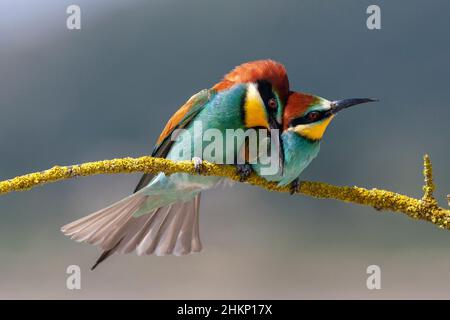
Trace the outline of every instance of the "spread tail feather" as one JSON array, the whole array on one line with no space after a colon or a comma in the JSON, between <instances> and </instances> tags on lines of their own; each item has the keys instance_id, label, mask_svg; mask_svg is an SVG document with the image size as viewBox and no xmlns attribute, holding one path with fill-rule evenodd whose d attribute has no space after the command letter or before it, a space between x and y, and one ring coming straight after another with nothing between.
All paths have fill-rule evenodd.
<instances>
[{"instance_id":1,"label":"spread tail feather","mask_svg":"<svg viewBox=\"0 0 450 320\"><path fill-rule=\"evenodd\" d=\"M147 255L151 254L162 255L172 254L181 255L201 251L202 246L199 235L199 215L200 193L194 194L192 199L185 202L177 202L160 208L152 209L146 214L136 217L132 215L155 196L147 196L140 193L136 193L102 210L63 226L61 230L64 234L79 242L86 242L100 247L104 251L92 268L93 269L100 263L114 253L129 253L135 250L138 255Z\"/></svg>"}]
</instances>

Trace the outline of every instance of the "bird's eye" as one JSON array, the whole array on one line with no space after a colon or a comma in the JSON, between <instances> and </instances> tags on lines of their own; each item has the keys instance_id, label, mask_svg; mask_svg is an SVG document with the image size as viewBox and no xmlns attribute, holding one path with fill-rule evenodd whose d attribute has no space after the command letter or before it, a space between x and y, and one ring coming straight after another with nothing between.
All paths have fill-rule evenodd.
<instances>
[{"instance_id":1,"label":"bird's eye","mask_svg":"<svg viewBox=\"0 0 450 320\"><path fill-rule=\"evenodd\" d=\"M313 112L308 113L307 117L309 121L315 121L320 117L320 113L316 111L311 111Z\"/></svg>"},{"instance_id":2,"label":"bird's eye","mask_svg":"<svg viewBox=\"0 0 450 320\"><path fill-rule=\"evenodd\" d=\"M277 102L275 98L272 98L268 100L268 104L269 108L273 109L277 109L278 105L277 106Z\"/></svg>"}]
</instances>

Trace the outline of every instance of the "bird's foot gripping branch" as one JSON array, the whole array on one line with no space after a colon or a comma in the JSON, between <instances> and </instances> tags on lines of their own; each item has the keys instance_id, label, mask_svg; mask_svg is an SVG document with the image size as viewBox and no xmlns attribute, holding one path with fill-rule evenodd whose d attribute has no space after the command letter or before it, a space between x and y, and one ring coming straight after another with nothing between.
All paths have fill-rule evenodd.
<instances>
[{"instance_id":1,"label":"bird's foot gripping branch","mask_svg":"<svg viewBox=\"0 0 450 320\"><path fill-rule=\"evenodd\" d=\"M196 169L194 163L190 161L181 161L175 162L167 159L145 156L138 158L125 158L99 161L69 166L56 166L48 170L24 175L0 182L0 195L15 191L24 191L40 185L81 176L104 174L135 173L154 173L163 172L169 175L175 173L201 174L207 176L216 176L225 177L235 181L240 181L241 177L237 174L235 167L228 165L219 165L203 161L200 173ZM442 228L450 229L450 211L439 206L433 194L435 187L432 174L432 165L428 155L424 155L424 177L425 183L423 187L424 195L420 200L390 191L373 188L369 189L358 187L336 186L320 182L301 181L296 193L317 198L323 198L339 200L373 207L378 210L384 210L404 213L412 218L428 221ZM281 187L275 182L269 182L253 173L247 178L246 183L260 187L270 191L283 192L290 192L293 190L289 186ZM450 194L447 199L450 201Z\"/></svg>"}]
</instances>

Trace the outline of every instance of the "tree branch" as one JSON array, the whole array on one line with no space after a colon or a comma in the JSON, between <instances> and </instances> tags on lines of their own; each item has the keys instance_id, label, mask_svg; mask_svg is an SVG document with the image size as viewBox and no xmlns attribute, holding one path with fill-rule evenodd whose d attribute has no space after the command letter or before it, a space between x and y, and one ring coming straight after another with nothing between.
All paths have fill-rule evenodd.
<instances>
[{"instance_id":1,"label":"tree branch","mask_svg":"<svg viewBox=\"0 0 450 320\"><path fill-rule=\"evenodd\" d=\"M404 213L412 218L428 221L442 228L450 229L450 210L439 207L433 195L435 188L432 175L432 166L429 157L424 155L424 171L425 184L423 188L424 192L422 199L416 199L397 193L385 190L375 189L367 189L359 187L337 186L319 182L302 181L297 193L317 198L332 199L363 205L371 206L378 210L385 210ZM191 161L182 161L176 162L165 159L146 156L138 158L127 158L99 161L70 166L56 166L50 169L40 172L28 174L0 182L0 195L15 191L22 191L30 189L36 186L80 176L88 176L102 174L137 173L153 173L164 172L168 175L178 173L198 174ZM201 167L200 175L225 177L238 182L240 178L237 174L234 166L213 164L204 161ZM290 192L290 186L282 187L278 186L276 182L269 182L253 173L245 182L253 185L258 186L270 191L283 192Z\"/></svg>"}]
</instances>

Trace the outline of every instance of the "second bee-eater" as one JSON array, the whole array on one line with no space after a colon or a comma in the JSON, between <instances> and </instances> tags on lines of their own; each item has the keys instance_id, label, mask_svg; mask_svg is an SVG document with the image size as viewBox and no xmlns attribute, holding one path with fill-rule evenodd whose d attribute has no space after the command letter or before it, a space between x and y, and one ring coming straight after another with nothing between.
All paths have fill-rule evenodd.
<instances>
[{"instance_id":1,"label":"second bee-eater","mask_svg":"<svg viewBox=\"0 0 450 320\"><path fill-rule=\"evenodd\" d=\"M290 92L284 109L283 120L283 130L281 136L281 140L283 156L283 170L281 174L269 175L264 176L268 181L278 181L280 186L291 184L291 189L292 193L298 190L299 177L302 172L319 153L321 141L328 126L339 112L350 107L369 102L377 101L376 99L364 98L356 98L331 101L318 96L299 92ZM253 166L254 171L260 175L261 165L258 163Z\"/></svg>"}]
</instances>

